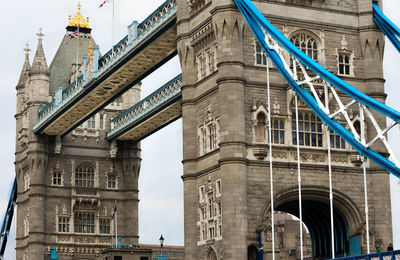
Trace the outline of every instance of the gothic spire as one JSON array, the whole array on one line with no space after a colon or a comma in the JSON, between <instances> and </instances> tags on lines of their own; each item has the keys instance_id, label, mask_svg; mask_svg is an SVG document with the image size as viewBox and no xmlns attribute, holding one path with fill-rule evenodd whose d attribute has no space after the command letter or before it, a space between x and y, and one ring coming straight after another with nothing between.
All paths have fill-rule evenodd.
<instances>
[{"instance_id":1,"label":"gothic spire","mask_svg":"<svg viewBox=\"0 0 400 260\"><path fill-rule=\"evenodd\" d=\"M29 45L30 44L26 43L26 47L24 48L25 54L25 59L20 76L18 83L16 88L18 89L24 87L26 82L27 81L30 69L31 68L29 58L29 53L31 50L29 49Z\"/></svg>"},{"instance_id":2,"label":"gothic spire","mask_svg":"<svg viewBox=\"0 0 400 260\"><path fill-rule=\"evenodd\" d=\"M42 32L42 27L41 29L40 27L38 35L37 33L38 39L38 44L37 48L32 64L30 75L35 74L42 74L49 75L49 69L47 65L45 56L42 44L42 38L44 35Z\"/></svg>"}]
</instances>

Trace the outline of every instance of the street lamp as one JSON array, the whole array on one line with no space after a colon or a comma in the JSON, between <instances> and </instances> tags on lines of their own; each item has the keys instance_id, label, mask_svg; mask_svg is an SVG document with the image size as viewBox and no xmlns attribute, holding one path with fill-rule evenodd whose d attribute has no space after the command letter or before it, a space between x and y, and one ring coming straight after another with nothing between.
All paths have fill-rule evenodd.
<instances>
[{"instance_id":1,"label":"street lamp","mask_svg":"<svg viewBox=\"0 0 400 260\"><path fill-rule=\"evenodd\" d=\"M164 259L163 254L163 250L162 252L163 248L164 239L162 235L162 233L159 239L161 250L160 259L163 260Z\"/></svg>"}]
</instances>

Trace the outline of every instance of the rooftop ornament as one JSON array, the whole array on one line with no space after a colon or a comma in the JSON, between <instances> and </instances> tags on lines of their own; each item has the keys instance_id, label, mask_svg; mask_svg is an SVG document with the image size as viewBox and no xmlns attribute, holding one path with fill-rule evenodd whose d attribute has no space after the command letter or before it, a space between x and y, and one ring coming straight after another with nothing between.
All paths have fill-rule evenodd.
<instances>
[{"instance_id":1,"label":"rooftop ornament","mask_svg":"<svg viewBox=\"0 0 400 260\"><path fill-rule=\"evenodd\" d=\"M86 20L82 15L80 11L81 9L81 5L82 4L78 3L78 11L74 18L71 18L71 14L69 17L69 22L68 26L74 27L85 28L90 28L89 25L89 19L87 16Z\"/></svg>"}]
</instances>

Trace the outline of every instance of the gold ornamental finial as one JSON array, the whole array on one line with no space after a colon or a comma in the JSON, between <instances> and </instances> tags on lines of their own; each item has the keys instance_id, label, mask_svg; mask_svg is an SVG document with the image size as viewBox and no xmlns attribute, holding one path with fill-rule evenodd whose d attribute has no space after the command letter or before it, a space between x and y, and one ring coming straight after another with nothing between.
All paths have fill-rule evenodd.
<instances>
[{"instance_id":1,"label":"gold ornamental finial","mask_svg":"<svg viewBox=\"0 0 400 260\"><path fill-rule=\"evenodd\" d=\"M68 26L78 27L83 28L89 28L89 19L86 20L81 14L81 5L79 1L78 6L78 10L76 15L71 19L71 16L69 16L69 22Z\"/></svg>"}]
</instances>

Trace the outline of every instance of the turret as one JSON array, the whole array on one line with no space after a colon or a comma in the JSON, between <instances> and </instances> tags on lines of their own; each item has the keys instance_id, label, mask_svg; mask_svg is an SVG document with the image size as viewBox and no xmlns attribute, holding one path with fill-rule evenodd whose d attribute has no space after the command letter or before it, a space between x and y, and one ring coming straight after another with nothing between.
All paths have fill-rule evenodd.
<instances>
[{"instance_id":1,"label":"turret","mask_svg":"<svg viewBox=\"0 0 400 260\"><path fill-rule=\"evenodd\" d=\"M17 114L21 113L24 100L24 94L26 85L29 77L29 73L31 68L29 59L29 55L30 49L29 50L29 45L27 42L25 50L24 48L25 54L25 59L21 72L19 80L16 86L17 94L17 109L16 107Z\"/></svg>"},{"instance_id":2,"label":"turret","mask_svg":"<svg viewBox=\"0 0 400 260\"><path fill-rule=\"evenodd\" d=\"M40 32L37 34L38 38L38 44L37 48L32 64L29 74L29 81L25 93L25 97L27 98L27 102L49 102L49 79L50 73L47 64L42 44L42 38L44 35L40 27Z\"/></svg>"}]
</instances>

